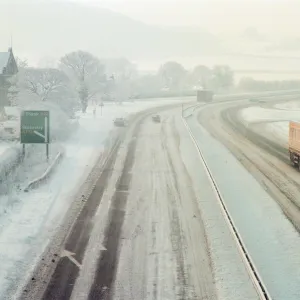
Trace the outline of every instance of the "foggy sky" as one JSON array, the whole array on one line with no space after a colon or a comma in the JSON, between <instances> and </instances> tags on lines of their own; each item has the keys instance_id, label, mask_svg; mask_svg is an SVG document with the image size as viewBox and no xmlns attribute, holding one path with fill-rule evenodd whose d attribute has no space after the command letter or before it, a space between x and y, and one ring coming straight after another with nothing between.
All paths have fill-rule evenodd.
<instances>
[{"instance_id":1,"label":"foggy sky","mask_svg":"<svg viewBox=\"0 0 300 300\"><path fill-rule=\"evenodd\" d=\"M51 66L65 53L79 49L89 51L99 57L116 56L125 56L143 66L157 68L162 62L170 59L179 61L189 67L199 63L211 65L220 63L228 64L237 69L259 68L266 69L300 69L300 41L298 29L300 25L300 0L191 0L0 0L0 51L5 51L10 45L10 37L13 36L13 47L16 55L27 59L34 65ZM272 60L259 58L254 61L236 54L274 55ZM169 28L163 29L157 26L194 26L185 30L180 34ZM298 58L288 60L277 60L276 55ZM231 55L230 59L219 57L223 54ZM82 5L69 4L74 1ZM93 6L99 6L96 10Z\"/></svg>"},{"instance_id":2,"label":"foggy sky","mask_svg":"<svg viewBox=\"0 0 300 300\"><path fill-rule=\"evenodd\" d=\"M247 27L252 26L271 34L279 33L289 35L294 34L298 34L298 28L300 25L300 0L72 0L74 1L81 2L92 5L99 5L127 15L134 18L151 24L183 26L196 26L208 29L212 32L220 32L227 31L236 32Z\"/></svg>"}]
</instances>

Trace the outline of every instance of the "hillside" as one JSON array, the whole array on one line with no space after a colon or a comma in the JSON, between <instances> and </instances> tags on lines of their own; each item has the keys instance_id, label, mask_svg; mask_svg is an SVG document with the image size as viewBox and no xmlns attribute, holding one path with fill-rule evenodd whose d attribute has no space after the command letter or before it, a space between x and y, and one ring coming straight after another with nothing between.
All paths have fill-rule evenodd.
<instances>
[{"instance_id":1,"label":"hillside","mask_svg":"<svg viewBox=\"0 0 300 300\"><path fill-rule=\"evenodd\" d=\"M13 43L15 51L34 58L48 56L59 57L69 51L80 49L91 51L100 57L125 56L131 59L163 59L171 56L198 56L202 54L217 54L221 50L217 38L208 33L198 30L163 28L148 25L125 16L99 7L60 1L10 0L1 0L0 7L0 34L2 38L0 42L0 48L6 49L9 43L11 32L13 36Z\"/></svg>"}]
</instances>

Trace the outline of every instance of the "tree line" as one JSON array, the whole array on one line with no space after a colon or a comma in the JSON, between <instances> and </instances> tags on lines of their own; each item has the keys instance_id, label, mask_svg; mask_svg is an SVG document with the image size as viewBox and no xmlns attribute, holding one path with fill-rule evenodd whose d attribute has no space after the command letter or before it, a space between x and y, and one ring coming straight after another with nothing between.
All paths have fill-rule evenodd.
<instances>
[{"instance_id":1,"label":"tree line","mask_svg":"<svg viewBox=\"0 0 300 300\"><path fill-rule=\"evenodd\" d=\"M300 88L300 80L276 80L270 81L260 80L256 80L250 77L243 77L239 82L237 86L237 89L243 91L252 91L256 92L267 91L281 90L298 89Z\"/></svg>"},{"instance_id":2,"label":"tree line","mask_svg":"<svg viewBox=\"0 0 300 300\"><path fill-rule=\"evenodd\" d=\"M136 84L137 85L136 90L141 92L149 90L167 90L176 92L181 91L185 91L199 89L210 89L215 91L232 89L234 82L234 72L228 65L217 65L212 68L210 68L204 65L198 65L191 70L186 70L180 63L173 61L169 61L162 65L159 69L157 73L145 75L140 77Z\"/></svg>"},{"instance_id":3,"label":"tree line","mask_svg":"<svg viewBox=\"0 0 300 300\"><path fill-rule=\"evenodd\" d=\"M16 59L19 71L16 75L8 79L8 95L11 105L19 106L23 106L33 101L53 101L60 105L66 112L70 112L75 109L80 105L83 112L85 112L89 101L93 101L96 103L100 96L116 90L116 86L120 83L132 78L136 67L127 59L121 58L101 61L96 57L89 53L84 51L75 51L67 54L60 59L57 68L35 68L28 66L27 60Z\"/></svg>"},{"instance_id":4,"label":"tree line","mask_svg":"<svg viewBox=\"0 0 300 300\"><path fill-rule=\"evenodd\" d=\"M56 68L34 68L29 66L26 60L17 59L19 70L18 74L8 79L9 89L8 95L11 105L23 106L32 101L50 101L55 102L63 109L69 113L80 107L85 113L89 102L97 104L99 101L112 100L121 102L130 98L138 97L150 91L159 92L165 90L176 92L184 90L199 89L199 88L216 90L221 89L228 89L232 87L234 83L234 74L230 67L225 65L221 65L210 68L200 64L190 71L185 69L182 65L174 61L165 62L155 73L145 75L139 74L135 65L125 58L109 59L100 59L88 52L82 51L75 51L65 55L60 59Z\"/></svg>"}]
</instances>

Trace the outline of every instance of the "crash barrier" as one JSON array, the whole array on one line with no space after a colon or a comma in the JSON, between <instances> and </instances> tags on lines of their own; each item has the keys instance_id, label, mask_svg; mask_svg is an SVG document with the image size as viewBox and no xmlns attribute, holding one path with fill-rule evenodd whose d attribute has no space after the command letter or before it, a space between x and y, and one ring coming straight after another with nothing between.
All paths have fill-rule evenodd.
<instances>
[{"instance_id":1,"label":"crash barrier","mask_svg":"<svg viewBox=\"0 0 300 300\"><path fill-rule=\"evenodd\" d=\"M49 178L64 156L64 151L59 151L54 160L44 173L43 175L31 181L28 185L24 190L26 192L27 192L40 186L40 185L45 183Z\"/></svg>"},{"instance_id":2,"label":"crash barrier","mask_svg":"<svg viewBox=\"0 0 300 300\"><path fill-rule=\"evenodd\" d=\"M185 108L183 106L182 112L182 116L185 118L187 118L193 115L193 113L197 107L204 105L202 104L194 104L190 106Z\"/></svg>"}]
</instances>

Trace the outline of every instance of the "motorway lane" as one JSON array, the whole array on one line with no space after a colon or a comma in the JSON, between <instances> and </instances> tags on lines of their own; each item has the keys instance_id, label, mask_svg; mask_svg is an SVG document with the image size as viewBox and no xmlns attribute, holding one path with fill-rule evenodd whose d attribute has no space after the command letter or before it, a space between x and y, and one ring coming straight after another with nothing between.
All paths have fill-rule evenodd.
<instances>
[{"instance_id":1,"label":"motorway lane","mask_svg":"<svg viewBox=\"0 0 300 300\"><path fill-rule=\"evenodd\" d=\"M137 141L134 165L132 169L132 179L129 193L124 225L122 232L122 242L120 246L119 266L114 287L113 299L216 299L213 281L213 277L204 228L194 192L187 172L182 162L179 151L180 139L174 121L174 117L171 112L162 114L162 124L153 124L150 118L145 121L138 136Z\"/></svg>"},{"instance_id":2,"label":"motorway lane","mask_svg":"<svg viewBox=\"0 0 300 300\"><path fill-rule=\"evenodd\" d=\"M290 165L287 150L273 140L269 141L262 136L257 135L257 128L255 128L255 132L240 123L236 115L241 105L231 104L212 105L201 110L197 113L199 123L205 127L213 136L224 144L259 182L266 191L277 201L283 212L299 232L300 229L300 182L299 171L295 169Z\"/></svg>"},{"instance_id":3,"label":"motorway lane","mask_svg":"<svg viewBox=\"0 0 300 300\"><path fill-rule=\"evenodd\" d=\"M174 126L174 117L172 111L163 113L162 124L154 124L150 117L139 121L129 129L118 151L111 156L89 199L82 199L89 204L84 206L65 244L65 250L70 251L54 254L53 263L58 261L50 281L45 288L46 282L38 276L33 278L34 288L33 294L28 290L24 292L27 300L34 294L34 299L136 299L216 299L216 295L211 261L201 215L189 176L180 157L179 149L180 137ZM180 110L176 110L176 117L180 120Z\"/></svg>"},{"instance_id":4,"label":"motorway lane","mask_svg":"<svg viewBox=\"0 0 300 300\"><path fill-rule=\"evenodd\" d=\"M162 124L155 124L149 117L141 122L141 126L133 129L123 143L110 180L94 220L94 226L79 275L74 286L71 299L120 299L124 300L135 299L176 299L180 300L189 299L242 299L253 300L258 298L229 229L228 229L209 182L191 139L181 120L179 109L162 113ZM100 243L107 249L101 251L101 255L97 257ZM107 223L102 221L108 213ZM206 236L207 228L212 235ZM185 167L188 160L189 168ZM185 153L183 161L183 148ZM214 253L210 253L213 247Z\"/></svg>"},{"instance_id":5,"label":"motorway lane","mask_svg":"<svg viewBox=\"0 0 300 300\"><path fill-rule=\"evenodd\" d=\"M162 124L152 123L151 118L147 119L129 135L122 150L128 149L123 161L124 165L115 183L115 187L112 191L109 221L105 231L106 238L104 244L106 249L96 264L95 277L89 278L94 282L88 286L86 276L88 272L83 264L81 275L75 285L72 299L86 299L86 293L89 299L199 299L216 299L212 268L203 224L197 202L189 177L180 157L179 150L179 137L174 125L174 117L170 111L162 114ZM177 116L181 117L178 109Z\"/></svg>"},{"instance_id":6,"label":"motorway lane","mask_svg":"<svg viewBox=\"0 0 300 300\"><path fill-rule=\"evenodd\" d=\"M73 237L66 245L67 250L75 253L71 257L62 257L44 294L43 299L137 299L217 299L221 295L230 295L229 299L257 299L254 289L239 256L237 249L226 225L219 226L224 220L216 207L207 214L201 208L213 205L214 200L209 183L204 172L202 181L195 181L193 166L200 169L198 159L189 136L180 119L180 109L162 112L162 124L152 123L151 118L141 119L128 131L125 139L117 153L112 159L96 186L88 201L91 205L78 219L86 230L74 232ZM195 162L188 170L183 162L182 151L185 146L190 159ZM206 236L205 228L215 232L213 236ZM212 245L217 246L212 254Z\"/></svg>"}]
</instances>

